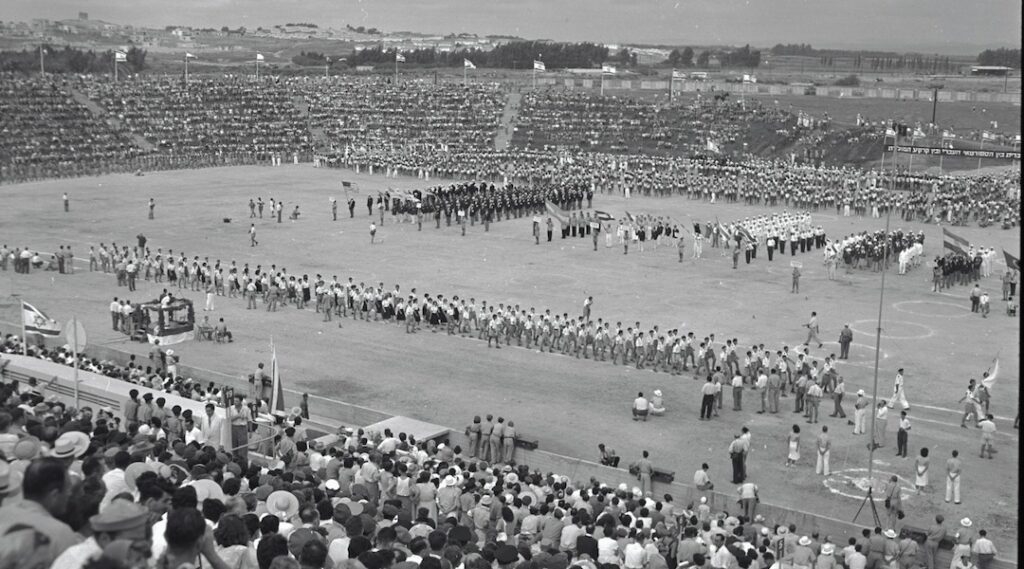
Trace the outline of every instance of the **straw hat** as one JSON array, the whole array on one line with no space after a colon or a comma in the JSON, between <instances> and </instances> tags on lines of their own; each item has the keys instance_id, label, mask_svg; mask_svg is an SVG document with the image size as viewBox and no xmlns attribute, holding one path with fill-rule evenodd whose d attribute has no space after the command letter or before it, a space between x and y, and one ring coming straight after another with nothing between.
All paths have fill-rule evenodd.
<instances>
[{"instance_id":1,"label":"straw hat","mask_svg":"<svg viewBox=\"0 0 1024 569\"><path fill-rule=\"evenodd\" d=\"M808 536L803 536L798 540L798 544L802 546L807 546L811 545L812 541Z\"/></svg>"},{"instance_id":2,"label":"straw hat","mask_svg":"<svg viewBox=\"0 0 1024 569\"><path fill-rule=\"evenodd\" d=\"M887 538L891 539L895 539L897 535L895 531L892 529L888 529L883 532L883 535Z\"/></svg>"},{"instance_id":3,"label":"straw hat","mask_svg":"<svg viewBox=\"0 0 1024 569\"><path fill-rule=\"evenodd\" d=\"M965 527L966 528L972 527L973 523L970 519L965 517L960 522L961 526Z\"/></svg>"},{"instance_id":4,"label":"straw hat","mask_svg":"<svg viewBox=\"0 0 1024 569\"><path fill-rule=\"evenodd\" d=\"M299 512L299 503L298 499L294 494L284 491L275 491L269 495L266 501L268 512L275 515L283 521L293 518Z\"/></svg>"}]
</instances>

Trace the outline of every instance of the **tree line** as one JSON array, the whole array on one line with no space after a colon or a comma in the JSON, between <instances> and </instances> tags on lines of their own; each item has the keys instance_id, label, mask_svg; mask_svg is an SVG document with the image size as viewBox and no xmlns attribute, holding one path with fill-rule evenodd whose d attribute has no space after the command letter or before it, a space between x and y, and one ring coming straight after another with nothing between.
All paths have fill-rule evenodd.
<instances>
[{"instance_id":1,"label":"tree line","mask_svg":"<svg viewBox=\"0 0 1024 569\"><path fill-rule=\"evenodd\" d=\"M994 50L990 49L985 50L980 53L977 58L977 64L987 66L1003 66L1015 69L1021 69L1021 49L998 48Z\"/></svg>"},{"instance_id":2,"label":"tree line","mask_svg":"<svg viewBox=\"0 0 1024 569\"><path fill-rule=\"evenodd\" d=\"M93 74L112 73L114 68L114 50L108 50L101 52L90 50L83 50L66 46L60 49L46 45L42 46L44 68L47 73L64 73ZM0 51L0 71L30 74L40 72L40 49L35 49L17 51ZM132 46L126 53L127 61L119 64L119 70L129 73L138 73L147 67L146 61L147 51Z\"/></svg>"}]
</instances>

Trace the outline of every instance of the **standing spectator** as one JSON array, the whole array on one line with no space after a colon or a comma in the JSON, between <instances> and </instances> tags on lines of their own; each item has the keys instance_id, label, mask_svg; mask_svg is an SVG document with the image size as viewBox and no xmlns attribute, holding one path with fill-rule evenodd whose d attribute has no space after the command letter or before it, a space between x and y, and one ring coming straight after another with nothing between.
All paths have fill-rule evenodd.
<instances>
[{"instance_id":1,"label":"standing spectator","mask_svg":"<svg viewBox=\"0 0 1024 569\"><path fill-rule=\"evenodd\" d=\"M81 541L81 537L60 519L67 512L72 483L64 461L57 458L40 458L31 462L25 471L22 486L22 499L7 503L0 507L0 534L9 545L17 544L23 548L19 557L24 560L31 560L40 566L49 567L60 554ZM28 529L38 533L42 538L14 542L18 528Z\"/></svg>"},{"instance_id":2,"label":"standing spectator","mask_svg":"<svg viewBox=\"0 0 1024 569\"><path fill-rule=\"evenodd\" d=\"M800 457L800 427L797 425L793 425L787 438L788 444L788 451L786 463L786 466L794 466Z\"/></svg>"},{"instance_id":3,"label":"standing spectator","mask_svg":"<svg viewBox=\"0 0 1024 569\"><path fill-rule=\"evenodd\" d=\"M972 553L977 563L978 569L989 569L993 560L997 554L997 550L993 542L987 538L987 531L983 529L978 531L978 536L972 547Z\"/></svg>"},{"instance_id":4,"label":"standing spectator","mask_svg":"<svg viewBox=\"0 0 1024 569\"><path fill-rule=\"evenodd\" d=\"M959 454L958 450L953 450L951 454L951 458L946 461L946 483L945 502L948 503L952 500L956 504L961 504L961 496L960 491L961 481L962 461L958 458Z\"/></svg>"},{"instance_id":5,"label":"standing spectator","mask_svg":"<svg viewBox=\"0 0 1024 569\"><path fill-rule=\"evenodd\" d=\"M897 434L897 448L896 455L907 459L907 452L909 435L909 431L911 428L911 424L906 411L901 411Z\"/></svg>"}]
</instances>

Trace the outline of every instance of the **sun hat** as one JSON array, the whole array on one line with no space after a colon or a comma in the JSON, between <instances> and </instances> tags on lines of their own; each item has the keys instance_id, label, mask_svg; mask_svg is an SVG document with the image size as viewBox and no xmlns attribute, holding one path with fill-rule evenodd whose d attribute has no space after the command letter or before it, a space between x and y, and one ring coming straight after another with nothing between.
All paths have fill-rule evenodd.
<instances>
[{"instance_id":1,"label":"sun hat","mask_svg":"<svg viewBox=\"0 0 1024 569\"><path fill-rule=\"evenodd\" d=\"M16 459L30 461L36 458L39 454L41 450L41 445L38 439L34 437L26 437L16 443L13 453Z\"/></svg>"},{"instance_id":2,"label":"sun hat","mask_svg":"<svg viewBox=\"0 0 1024 569\"><path fill-rule=\"evenodd\" d=\"M812 541L808 536L803 536L798 540L798 544L802 546L807 546L811 545Z\"/></svg>"},{"instance_id":3,"label":"sun hat","mask_svg":"<svg viewBox=\"0 0 1024 569\"><path fill-rule=\"evenodd\" d=\"M830 555L834 554L835 549L834 545L830 543L827 543L822 546L821 551L821 555Z\"/></svg>"},{"instance_id":4,"label":"sun hat","mask_svg":"<svg viewBox=\"0 0 1024 569\"><path fill-rule=\"evenodd\" d=\"M297 497L290 492L278 490L272 493L267 498L266 503L268 512L275 515L283 521L285 521L297 515L299 508L299 502Z\"/></svg>"},{"instance_id":5,"label":"sun hat","mask_svg":"<svg viewBox=\"0 0 1024 569\"><path fill-rule=\"evenodd\" d=\"M136 483L137 478L144 472L152 471L152 468L146 462L134 462L126 467L124 471L124 477L125 485L133 492L137 490Z\"/></svg>"},{"instance_id":6,"label":"sun hat","mask_svg":"<svg viewBox=\"0 0 1024 569\"><path fill-rule=\"evenodd\" d=\"M5 461L0 460L0 496L12 495L19 491L23 477L21 473L16 470L12 469L10 465Z\"/></svg>"},{"instance_id":7,"label":"sun hat","mask_svg":"<svg viewBox=\"0 0 1024 569\"><path fill-rule=\"evenodd\" d=\"M883 532L883 535L887 538L891 539L895 539L896 537L896 532L892 529L888 529Z\"/></svg>"},{"instance_id":8,"label":"sun hat","mask_svg":"<svg viewBox=\"0 0 1024 569\"><path fill-rule=\"evenodd\" d=\"M71 444L73 449L72 456L79 458L86 453L90 445L90 439L88 435L79 431L69 431L60 435L54 444L54 457L58 447L67 441Z\"/></svg>"},{"instance_id":9,"label":"sun hat","mask_svg":"<svg viewBox=\"0 0 1024 569\"><path fill-rule=\"evenodd\" d=\"M970 519L971 518L964 517L960 522L961 526L962 526L966 528L972 527L973 523Z\"/></svg>"},{"instance_id":10,"label":"sun hat","mask_svg":"<svg viewBox=\"0 0 1024 569\"><path fill-rule=\"evenodd\" d=\"M191 485L195 488L198 501L200 504L206 499L210 498L218 500L223 503L227 500L222 489L215 481L209 479L195 480Z\"/></svg>"}]
</instances>

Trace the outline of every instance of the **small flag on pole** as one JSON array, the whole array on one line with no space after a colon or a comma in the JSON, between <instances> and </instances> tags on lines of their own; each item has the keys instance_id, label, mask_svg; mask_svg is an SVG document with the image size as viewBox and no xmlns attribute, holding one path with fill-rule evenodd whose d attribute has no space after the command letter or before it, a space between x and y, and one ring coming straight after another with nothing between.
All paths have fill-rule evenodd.
<instances>
[{"instance_id":1,"label":"small flag on pole","mask_svg":"<svg viewBox=\"0 0 1024 569\"><path fill-rule=\"evenodd\" d=\"M885 131L885 138L887 139L891 138L895 139L897 137L897 133L895 129L891 128L887 128Z\"/></svg>"},{"instance_id":2,"label":"small flag on pole","mask_svg":"<svg viewBox=\"0 0 1024 569\"><path fill-rule=\"evenodd\" d=\"M718 144L710 139L708 139L706 145L706 149L711 152L720 153L720 149Z\"/></svg>"},{"instance_id":3,"label":"small flag on pole","mask_svg":"<svg viewBox=\"0 0 1024 569\"><path fill-rule=\"evenodd\" d=\"M196 58L196 56L190 53L186 52L185 57L185 59L192 59Z\"/></svg>"},{"instance_id":4,"label":"small flag on pole","mask_svg":"<svg viewBox=\"0 0 1024 569\"><path fill-rule=\"evenodd\" d=\"M599 210L595 210L595 216L597 220L604 221L610 221L614 219L609 213Z\"/></svg>"},{"instance_id":5,"label":"small flag on pole","mask_svg":"<svg viewBox=\"0 0 1024 569\"><path fill-rule=\"evenodd\" d=\"M467 69L476 69L476 68L475 64L468 59L464 59L464 68Z\"/></svg>"},{"instance_id":6,"label":"small flag on pole","mask_svg":"<svg viewBox=\"0 0 1024 569\"><path fill-rule=\"evenodd\" d=\"M396 62L400 63L404 63L406 60L405 56L403 54L399 53L396 52L396 59L395 57Z\"/></svg>"},{"instance_id":7,"label":"small flag on pole","mask_svg":"<svg viewBox=\"0 0 1024 569\"><path fill-rule=\"evenodd\" d=\"M122 51L116 51L115 54L115 61L118 62L127 62L127 53Z\"/></svg>"},{"instance_id":8,"label":"small flag on pole","mask_svg":"<svg viewBox=\"0 0 1024 569\"><path fill-rule=\"evenodd\" d=\"M616 67L612 65L607 64L603 64L602 67L602 73L605 74L611 74L613 75L617 73Z\"/></svg>"},{"instance_id":9,"label":"small flag on pole","mask_svg":"<svg viewBox=\"0 0 1024 569\"><path fill-rule=\"evenodd\" d=\"M682 80L686 79L686 73L681 71L676 70L672 70L672 79L678 80Z\"/></svg>"},{"instance_id":10,"label":"small flag on pole","mask_svg":"<svg viewBox=\"0 0 1024 569\"><path fill-rule=\"evenodd\" d=\"M1013 270L1020 271L1020 260L1016 257L1004 250L1003 251L1006 264L1008 268Z\"/></svg>"},{"instance_id":11,"label":"small flag on pole","mask_svg":"<svg viewBox=\"0 0 1024 569\"><path fill-rule=\"evenodd\" d=\"M915 128L912 134L912 138L925 138L926 136L925 132L921 129L919 128Z\"/></svg>"},{"instance_id":12,"label":"small flag on pole","mask_svg":"<svg viewBox=\"0 0 1024 569\"><path fill-rule=\"evenodd\" d=\"M256 55L256 60L257 62L261 62L264 61L264 57L262 54L258 53Z\"/></svg>"},{"instance_id":13,"label":"small flag on pole","mask_svg":"<svg viewBox=\"0 0 1024 569\"><path fill-rule=\"evenodd\" d=\"M942 134L942 139L945 140L955 139L956 138L955 133L949 130L944 130Z\"/></svg>"},{"instance_id":14,"label":"small flag on pole","mask_svg":"<svg viewBox=\"0 0 1024 569\"><path fill-rule=\"evenodd\" d=\"M538 60L534 60L533 65L534 70L539 71L544 71L546 70L544 62Z\"/></svg>"},{"instance_id":15,"label":"small flag on pole","mask_svg":"<svg viewBox=\"0 0 1024 569\"><path fill-rule=\"evenodd\" d=\"M955 234L946 228L943 228L944 244L944 248L960 254L966 255L969 247L969 241Z\"/></svg>"},{"instance_id":16,"label":"small flag on pole","mask_svg":"<svg viewBox=\"0 0 1024 569\"><path fill-rule=\"evenodd\" d=\"M982 135L982 139L985 140L994 140L996 136L992 133L988 131L983 131Z\"/></svg>"},{"instance_id":17,"label":"small flag on pole","mask_svg":"<svg viewBox=\"0 0 1024 569\"><path fill-rule=\"evenodd\" d=\"M272 353L271 364L272 392L271 395L270 408L271 414L277 411L286 412L285 407L283 393L283 388L280 377L278 361L276 355L276 349L271 342Z\"/></svg>"},{"instance_id":18,"label":"small flag on pole","mask_svg":"<svg viewBox=\"0 0 1024 569\"><path fill-rule=\"evenodd\" d=\"M61 331L61 327L58 322L48 316L44 313L27 302L22 302L22 317L24 328L26 334L31 333L52 337L60 336Z\"/></svg>"}]
</instances>

